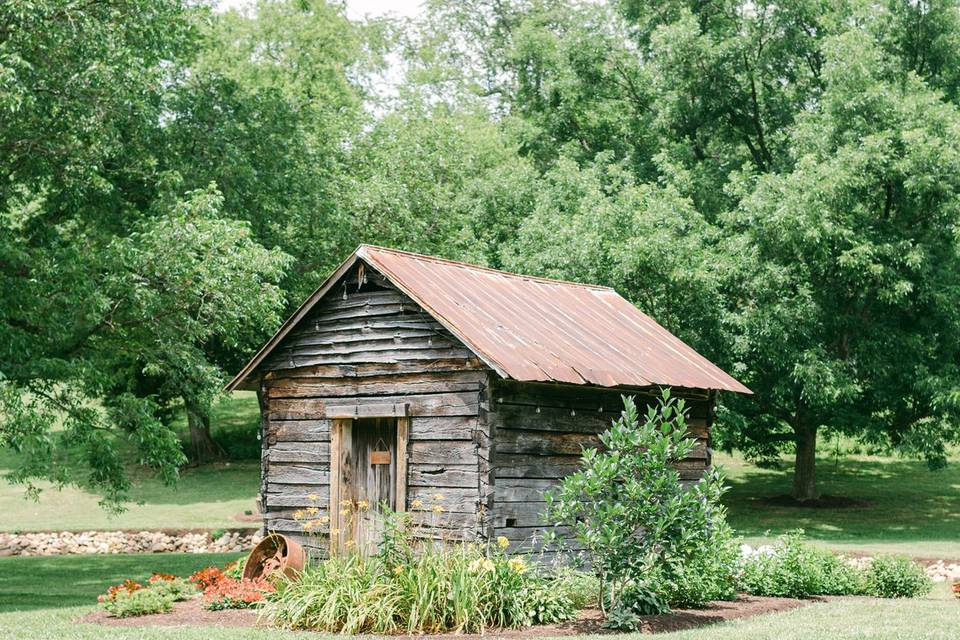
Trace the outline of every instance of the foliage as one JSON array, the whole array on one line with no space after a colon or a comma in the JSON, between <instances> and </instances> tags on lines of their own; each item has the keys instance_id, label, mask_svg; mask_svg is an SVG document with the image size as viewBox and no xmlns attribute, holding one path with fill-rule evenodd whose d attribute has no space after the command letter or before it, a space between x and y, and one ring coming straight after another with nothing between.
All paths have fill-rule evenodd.
<instances>
[{"instance_id":1,"label":"foliage","mask_svg":"<svg viewBox=\"0 0 960 640\"><path fill-rule=\"evenodd\" d=\"M931 591L933 584L931 580L925 573L922 567L905 556L880 555L873 558L866 576L867 590L870 595L883 598L912 598L926 595Z\"/></svg>"},{"instance_id":2,"label":"foliage","mask_svg":"<svg viewBox=\"0 0 960 640\"><path fill-rule=\"evenodd\" d=\"M170 610L174 602L187 599L196 595L196 589L184 579L168 574L154 573L145 586L130 579L124 580L121 584L109 587L105 595L98 596L98 602L109 614L120 618L166 612Z\"/></svg>"},{"instance_id":3,"label":"foliage","mask_svg":"<svg viewBox=\"0 0 960 640\"><path fill-rule=\"evenodd\" d=\"M197 595L197 590L196 586L186 579L169 574L153 574L148 582L148 588L170 596L175 602L185 600Z\"/></svg>"},{"instance_id":4,"label":"foliage","mask_svg":"<svg viewBox=\"0 0 960 640\"><path fill-rule=\"evenodd\" d=\"M223 574L219 579L204 588L203 597L206 607L211 610L236 609L241 609L259 606L267 595L274 591L273 585L264 578L246 579L236 579Z\"/></svg>"},{"instance_id":5,"label":"foliage","mask_svg":"<svg viewBox=\"0 0 960 640\"><path fill-rule=\"evenodd\" d=\"M686 489L673 465L691 454L695 442L686 436L685 406L664 389L660 398L649 406L642 421L633 398L625 397L622 417L600 436L601 448L584 451L580 470L564 479L558 491L546 494L548 520L569 527L587 552L589 560L605 591L600 603L607 609L637 612L661 608L672 598L676 603L697 606L709 600L733 595L729 582L734 570L734 547L719 499L723 490L719 476L712 474Z\"/></svg>"},{"instance_id":6,"label":"foliage","mask_svg":"<svg viewBox=\"0 0 960 640\"><path fill-rule=\"evenodd\" d=\"M578 570L565 566L557 566L547 576L550 589L558 591L563 597L569 601L575 610L581 610L589 608L599 608L600 604L601 584L595 574Z\"/></svg>"},{"instance_id":7,"label":"foliage","mask_svg":"<svg viewBox=\"0 0 960 640\"><path fill-rule=\"evenodd\" d=\"M819 549L803 543L803 531L796 531L780 538L775 546L768 552L759 552L743 561L739 581L739 588L748 594L775 597L806 598L818 595L858 595L866 593L866 584L861 571L827 550Z\"/></svg>"},{"instance_id":8,"label":"foliage","mask_svg":"<svg viewBox=\"0 0 960 640\"><path fill-rule=\"evenodd\" d=\"M224 570L224 576L237 580L242 579L243 572L248 555L248 554L236 560L226 564Z\"/></svg>"},{"instance_id":9,"label":"foliage","mask_svg":"<svg viewBox=\"0 0 960 640\"><path fill-rule=\"evenodd\" d=\"M172 595L160 589L152 588L144 588L132 591L123 590L118 592L111 598L103 601L100 605L113 616L120 618L168 612L171 610L174 600Z\"/></svg>"},{"instance_id":10,"label":"foliage","mask_svg":"<svg viewBox=\"0 0 960 640\"><path fill-rule=\"evenodd\" d=\"M306 567L295 579L279 578L276 593L269 597L261 615L271 623L288 628L341 633L426 633L449 632L479 633L489 628L512 628L566 620L574 615L575 609L564 591L556 589L520 556L511 556L506 552L509 542L503 537L492 549L444 540L434 526L416 524L410 514L388 514L379 554L370 555L351 546L347 551Z\"/></svg>"}]
</instances>

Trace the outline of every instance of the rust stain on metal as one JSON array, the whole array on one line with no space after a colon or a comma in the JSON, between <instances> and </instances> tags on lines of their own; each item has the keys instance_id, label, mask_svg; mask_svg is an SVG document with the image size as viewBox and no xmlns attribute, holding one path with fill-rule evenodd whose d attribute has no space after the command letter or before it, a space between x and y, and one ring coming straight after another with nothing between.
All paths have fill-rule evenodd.
<instances>
[{"instance_id":1,"label":"rust stain on metal","mask_svg":"<svg viewBox=\"0 0 960 640\"><path fill-rule=\"evenodd\" d=\"M299 309L226 388L236 389L305 314L359 259L378 271L433 316L502 377L521 381L554 382L595 385L607 387L657 385L751 393L749 389L691 348L609 288L514 274L443 259L362 244Z\"/></svg>"},{"instance_id":2,"label":"rust stain on metal","mask_svg":"<svg viewBox=\"0 0 960 640\"><path fill-rule=\"evenodd\" d=\"M364 245L357 254L427 310L502 376L521 381L559 382L605 386L635 386L664 385L751 393L748 389L609 288L512 274L457 262Z\"/></svg>"}]
</instances>

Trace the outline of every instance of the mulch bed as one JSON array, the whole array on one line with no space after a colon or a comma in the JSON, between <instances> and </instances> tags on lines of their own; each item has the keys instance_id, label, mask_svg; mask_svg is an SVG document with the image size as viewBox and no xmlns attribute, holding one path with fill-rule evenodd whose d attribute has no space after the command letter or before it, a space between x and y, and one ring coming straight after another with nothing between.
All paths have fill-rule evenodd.
<instances>
[{"instance_id":1,"label":"mulch bed","mask_svg":"<svg viewBox=\"0 0 960 640\"><path fill-rule=\"evenodd\" d=\"M748 618L763 614L785 611L804 606L817 600L807 601L784 598L771 598L741 595L737 600L730 602L715 602L705 609L693 610L676 610L669 614L644 617L641 632L650 634L677 631L710 625L729 620ZM234 610L210 611L204 608L201 598L175 603L172 612L127 618L113 618L100 609L80 618L78 622L127 627L156 626L176 627L181 626L253 627L257 625L257 614L255 610ZM568 636L587 634L607 634L616 633L603 627L599 610L585 610L580 613L578 619L558 624L541 626L519 630L490 631L484 637L524 638ZM461 638L477 638L481 637L458 634Z\"/></svg>"}]
</instances>

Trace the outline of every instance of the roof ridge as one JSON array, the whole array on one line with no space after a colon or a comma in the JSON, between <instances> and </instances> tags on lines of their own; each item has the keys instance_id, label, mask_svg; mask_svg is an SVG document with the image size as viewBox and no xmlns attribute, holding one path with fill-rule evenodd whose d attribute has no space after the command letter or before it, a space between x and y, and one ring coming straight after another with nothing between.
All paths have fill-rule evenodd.
<instances>
[{"instance_id":1,"label":"roof ridge","mask_svg":"<svg viewBox=\"0 0 960 640\"><path fill-rule=\"evenodd\" d=\"M589 289L608 291L615 291L613 287L601 285L584 283L554 278L550 278L516 273L492 268L465 262L432 256L398 249L363 243L358 248L355 253L362 255L361 251L366 248L384 252L408 256L425 261L446 264L473 270L477 270L523 280L577 287Z\"/></svg>"}]
</instances>

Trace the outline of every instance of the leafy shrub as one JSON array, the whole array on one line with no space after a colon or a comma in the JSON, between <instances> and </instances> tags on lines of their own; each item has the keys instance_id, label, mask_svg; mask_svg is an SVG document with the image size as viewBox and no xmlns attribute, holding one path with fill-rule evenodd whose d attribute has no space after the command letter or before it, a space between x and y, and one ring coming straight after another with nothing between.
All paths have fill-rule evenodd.
<instances>
[{"instance_id":1,"label":"leafy shrub","mask_svg":"<svg viewBox=\"0 0 960 640\"><path fill-rule=\"evenodd\" d=\"M826 550L816 548L804 543L802 529L781 537L769 552L761 552L743 560L739 586L741 590L753 595L781 597L804 598L820 595L851 595L864 594L865 587L863 572Z\"/></svg>"},{"instance_id":2,"label":"leafy shrub","mask_svg":"<svg viewBox=\"0 0 960 640\"><path fill-rule=\"evenodd\" d=\"M171 610L174 600L171 594L160 589L142 587L134 590L121 589L113 593L111 597L106 598L101 601L101 606L112 615L119 618L167 612Z\"/></svg>"},{"instance_id":3,"label":"leafy shrub","mask_svg":"<svg viewBox=\"0 0 960 640\"><path fill-rule=\"evenodd\" d=\"M242 609L257 606L264 600L265 595L274 592L274 587L264 578L238 580L225 576L206 587L203 594L205 605L209 610Z\"/></svg>"},{"instance_id":4,"label":"leafy shrub","mask_svg":"<svg viewBox=\"0 0 960 640\"><path fill-rule=\"evenodd\" d=\"M197 588L187 580L170 574L163 574L157 573L150 576L148 589L153 590L169 595L175 601L180 601L189 599L197 595Z\"/></svg>"},{"instance_id":5,"label":"leafy shrub","mask_svg":"<svg viewBox=\"0 0 960 640\"><path fill-rule=\"evenodd\" d=\"M655 572L658 579L658 591L671 606L685 608L695 608L704 606L708 602L719 600L732 600L736 598L737 588L736 574L740 559L740 551L738 541L734 539L732 531L724 520L719 520L704 540L703 548L700 552L691 554L680 562L667 561L665 565L667 570Z\"/></svg>"},{"instance_id":6,"label":"leafy shrub","mask_svg":"<svg viewBox=\"0 0 960 640\"><path fill-rule=\"evenodd\" d=\"M579 471L565 478L557 492L547 494L547 516L551 523L569 526L585 550L603 588L602 608L616 610L621 617L645 600L637 594L652 591L655 602L699 606L714 598L732 598L736 561L731 533L725 521L725 511L719 500L724 490L720 476L713 472L692 487L684 487L675 465L691 453L696 443L686 436L685 402L671 398L666 389L656 405L649 407L642 421L633 398L624 397L624 410L619 420L600 436L602 448L584 451ZM631 603L619 602L626 594L637 598Z\"/></svg>"},{"instance_id":7,"label":"leafy shrub","mask_svg":"<svg viewBox=\"0 0 960 640\"><path fill-rule=\"evenodd\" d=\"M294 580L279 578L276 590L264 606L262 615L274 624L288 628L352 634L432 633L449 631L479 633L490 627L505 628L560 621L572 618L576 610L563 591L556 589L521 557L506 554L508 541L502 537L492 549L471 545L437 542L424 531L416 532L409 514L389 514L380 553L375 556L367 556L355 551L332 557L307 568Z\"/></svg>"},{"instance_id":8,"label":"leafy shrub","mask_svg":"<svg viewBox=\"0 0 960 640\"><path fill-rule=\"evenodd\" d=\"M867 572L866 581L868 594L879 597L886 598L918 597L928 594L933 586L932 580L928 577L920 566L905 556L897 556L881 555L874 558Z\"/></svg>"}]
</instances>

